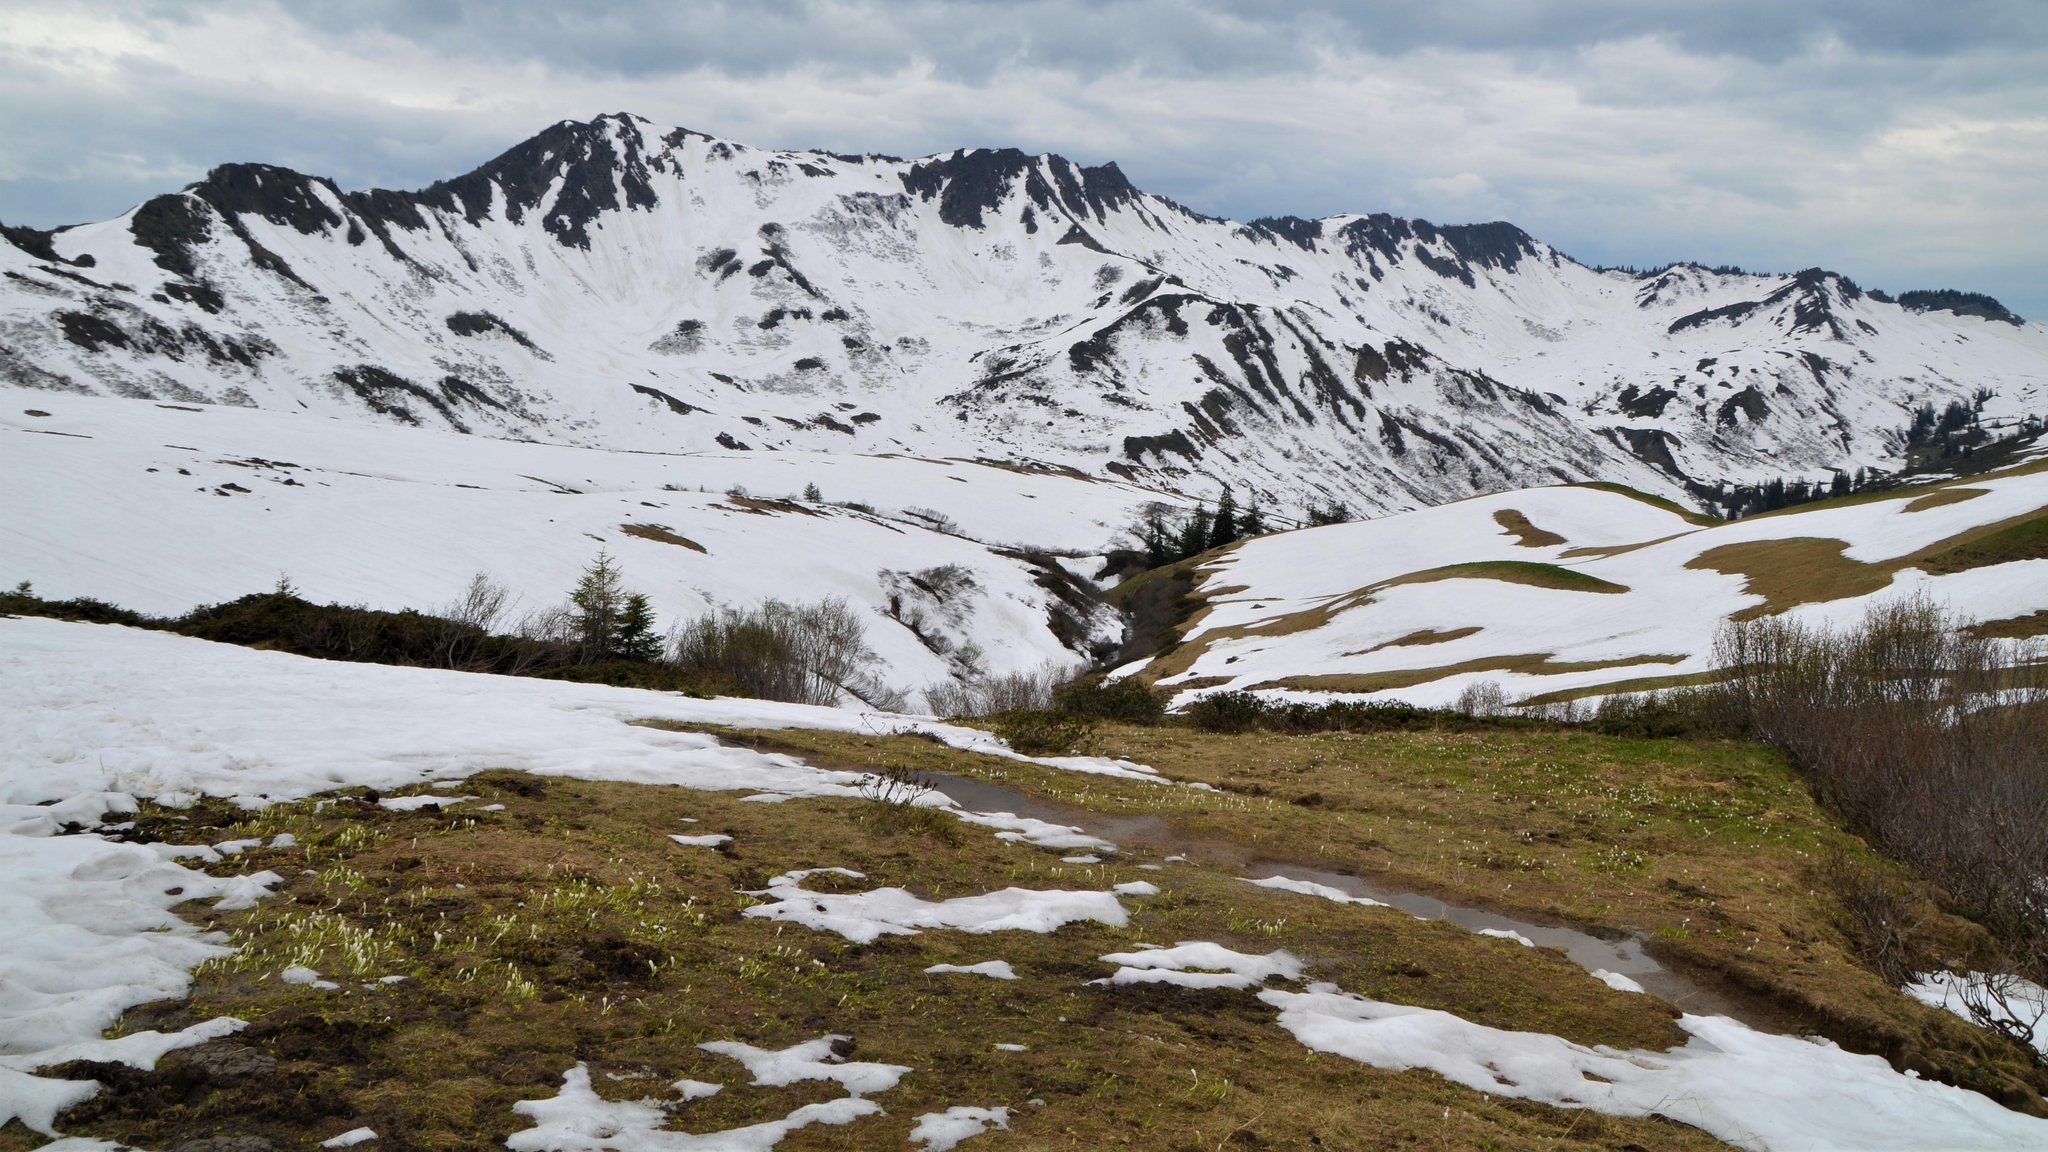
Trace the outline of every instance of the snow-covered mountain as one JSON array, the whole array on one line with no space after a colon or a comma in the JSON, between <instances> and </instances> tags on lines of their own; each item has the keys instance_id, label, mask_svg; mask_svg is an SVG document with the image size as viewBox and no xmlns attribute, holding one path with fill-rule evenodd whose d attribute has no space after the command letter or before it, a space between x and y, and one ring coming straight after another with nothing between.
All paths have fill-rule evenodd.
<instances>
[{"instance_id":1,"label":"snow-covered mountain","mask_svg":"<svg viewBox=\"0 0 2048 1152\"><path fill-rule=\"evenodd\" d=\"M1960 399L1995 419L2048 410L2048 326L2022 322L1980 297L1869 294L1833 273L1761 276L1680 265L1651 275L1589 269L1506 223L1445 227L1383 215L1226 222L1134 189L1119 170L1007 150L966 150L919 160L754 149L621 114L555 125L473 172L416 192L342 192L330 181L264 165L231 165L114 220L49 233L10 227L0 248L0 379L15 387L236 405L619 450L793 450L1027 461L1207 496L1225 481L1283 515L1326 499L1383 512L1560 480L1602 478L1682 497L1686 481L1741 481L1896 463L1914 406Z\"/></svg>"}]
</instances>

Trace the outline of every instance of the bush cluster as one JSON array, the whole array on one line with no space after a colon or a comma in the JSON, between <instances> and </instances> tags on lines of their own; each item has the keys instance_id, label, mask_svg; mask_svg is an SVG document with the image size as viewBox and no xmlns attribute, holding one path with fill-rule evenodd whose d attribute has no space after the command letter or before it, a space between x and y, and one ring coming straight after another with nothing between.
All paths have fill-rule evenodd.
<instances>
[{"instance_id":1,"label":"bush cluster","mask_svg":"<svg viewBox=\"0 0 2048 1152\"><path fill-rule=\"evenodd\" d=\"M1397 701L1336 701L1318 704L1270 700L1244 691L1229 691L1206 695L1184 707L1179 714L1202 731L1233 733L1260 730L1284 733L1406 731L1448 728L1527 727L1536 722L1526 718L1460 710L1423 708Z\"/></svg>"}]
</instances>

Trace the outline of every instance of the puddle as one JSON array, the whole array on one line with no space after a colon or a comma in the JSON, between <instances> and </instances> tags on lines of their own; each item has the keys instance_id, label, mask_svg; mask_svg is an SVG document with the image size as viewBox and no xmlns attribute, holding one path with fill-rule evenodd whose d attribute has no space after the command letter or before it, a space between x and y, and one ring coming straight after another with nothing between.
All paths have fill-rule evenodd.
<instances>
[{"instance_id":1,"label":"puddle","mask_svg":"<svg viewBox=\"0 0 2048 1152\"><path fill-rule=\"evenodd\" d=\"M1116 817L1036 797L989 781L941 773L924 773L927 780L962 807L977 811L1000 812L1068 825L1123 846L1141 845L1186 856L1201 863L1232 870L1249 879L1279 877L1316 883L1392 906L1422 919L1446 921L1473 932L1486 929L1515 931L1540 947L1556 948L1589 973L1601 969L1631 978L1651 994L1691 1014L1730 1016L1756 1028L1769 1030L1756 1013L1670 969L1648 954L1641 933L1610 940L1570 928L1535 924L1493 912L1451 904L1429 895L1380 887L1363 878L1251 854L1246 845L1186 831L1157 816Z\"/></svg>"}]
</instances>

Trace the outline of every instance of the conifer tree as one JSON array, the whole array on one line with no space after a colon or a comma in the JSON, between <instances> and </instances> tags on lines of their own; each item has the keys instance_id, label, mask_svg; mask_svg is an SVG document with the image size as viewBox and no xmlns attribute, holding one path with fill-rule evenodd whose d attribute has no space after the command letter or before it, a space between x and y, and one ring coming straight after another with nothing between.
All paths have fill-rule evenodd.
<instances>
[{"instance_id":1,"label":"conifer tree","mask_svg":"<svg viewBox=\"0 0 2048 1152\"><path fill-rule=\"evenodd\" d=\"M1219 503L1208 534L1207 547L1216 548L1238 540L1240 531L1234 498L1230 489L1226 484L1219 498Z\"/></svg>"},{"instance_id":2,"label":"conifer tree","mask_svg":"<svg viewBox=\"0 0 2048 1152\"><path fill-rule=\"evenodd\" d=\"M625 595L611 634L608 655L622 659L646 662L658 660L662 654L662 641L654 629L655 618L646 594L634 592Z\"/></svg>"},{"instance_id":3,"label":"conifer tree","mask_svg":"<svg viewBox=\"0 0 2048 1152\"><path fill-rule=\"evenodd\" d=\"M1212 523L1205 505L1198 504L1197 508L1191 513L1179 532L1177 559L1191 557L1205 550Z\"/></svg>"},{"instance_id":4,"label":"conifer tree","mask_svg":"<svg viewBox=\"0 0 2048 1152\"><path fill-rule=\"evenodd\" d=\"M1238 531L1241 538L1248 538L1266 534L1271 530L1264 520L1262 512L1255 499L1241 516L1238 523Z\"/></svg>"},{"instance_id":5,"label":"conifer tree","mask_svg":"<svg viewBox=\"0 0 2048 1152\"><path fill-rule=\"evenodd\" d=\"M597 557L584 571L570 595L569 621L573 637L581 648L583 660L598 660L613 655L612 647L625 605L626 595L621 585L621 575L615 561L602 549Z\"/></svg>"}]
</instances>

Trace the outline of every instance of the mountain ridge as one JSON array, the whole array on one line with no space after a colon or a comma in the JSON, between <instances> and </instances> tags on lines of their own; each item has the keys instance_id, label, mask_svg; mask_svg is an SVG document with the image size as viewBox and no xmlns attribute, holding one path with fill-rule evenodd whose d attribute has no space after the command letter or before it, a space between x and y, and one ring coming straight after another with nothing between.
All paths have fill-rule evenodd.
<instances>
[{"instance_id":1,"label":"mountain ridge","mask_svg":"<svg viewBox=\"0 0 2048 1152\"><path fill-rule=\"evenodd\" d=\"M1137 189L1113 162L1093 167L1013 149L962 149L917 159L755 149L620 113L555 124L464 174L414 191L343 191L331 180L263 164L223 164L184 191L153 198L115 221L43 232L9 228L0 251L0 379L19 386L308 410L525 438L667 451L794 448L1028 459L1205 496L1220 482L1284 508L1332 501L1379 513L1556 480L1610 479L1689 500L1711 485L1897 466L1916 405L1970 402L1995 428L2048 408L2048 331L1973 293L1872 293L1824 269L1770 277L1682 264L1636 275L1590 269L1507 222L1444 226L1378 213L1226 222Z\"/></svg>"}]
</instances>

